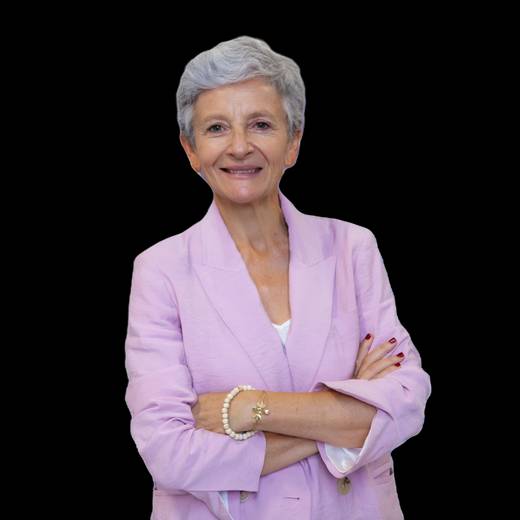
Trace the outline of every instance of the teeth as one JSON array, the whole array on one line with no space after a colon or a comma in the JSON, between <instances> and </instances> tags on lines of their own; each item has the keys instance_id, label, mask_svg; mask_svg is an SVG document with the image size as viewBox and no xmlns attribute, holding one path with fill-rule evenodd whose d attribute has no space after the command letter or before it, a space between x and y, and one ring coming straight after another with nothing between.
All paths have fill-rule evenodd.
<instances>
[{"instance_id":1,"label":"teeth","mask_svg":"<svg viewBox=\"0 0 520 520\"><path fill-rule=\"evenodd\" d=\"M225 170L231 173L242 174L252 174L254 173L259 169L257 168L253 169L245 170L235 170L227 169Z\"/></svg>"}]
</instances>

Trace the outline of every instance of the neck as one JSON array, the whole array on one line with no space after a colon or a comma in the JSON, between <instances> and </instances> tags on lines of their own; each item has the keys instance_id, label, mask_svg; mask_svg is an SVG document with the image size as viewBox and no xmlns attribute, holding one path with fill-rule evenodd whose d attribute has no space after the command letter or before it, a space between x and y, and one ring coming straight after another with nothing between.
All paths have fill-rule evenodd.
<instances>
[{"instance_id":1,"label":"neck","mask_svg":"<svg viewBox=\"0 0 520 520\"><path fill-rule=\"evenodd\" d=\"M288 250L288 229L281 209L277 192L267 197L248 204L238 204L216 198L215 202L228 229L239 251L245 259L259 260L268 259L286 254Z\"/></svg>"}]
</instances>

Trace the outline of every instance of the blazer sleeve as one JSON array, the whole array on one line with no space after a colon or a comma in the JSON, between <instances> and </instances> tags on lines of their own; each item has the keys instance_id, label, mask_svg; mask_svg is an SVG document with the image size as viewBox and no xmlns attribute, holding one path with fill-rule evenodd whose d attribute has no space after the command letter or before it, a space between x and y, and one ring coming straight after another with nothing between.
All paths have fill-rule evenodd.
<instances>
[{"instance_id":1,"label":"blazer sleeve","mask_svg":"<svg viewBox=\"0 0 520 520\"><path fill-rule=\"evenodd\" d=\"M128 377L125 399L131 415L130 430L138 451L152 477L157 488L173 492L188 492L207 502L210 506L220 502L218 490L240 490L257 492L266 452L266 437L260 431L245 441L238 441L226 435L195 427L195 422L191 408L198 399L193 387L191 374L185 358L181 325L176 295L171 282L147 255L142 253L134 259L129 305L128 326L125 344L125 365ZM208 495L203 492L215 492Z\"/></svg>"},{"instance_id":2,"label":"blazer sleeve","mask_svg":"<svg viewBox=\"0 0 520 520\"><path fill-rule=\"evenodd\" d=\"M377 408L367 437L359 452L352 452L352 456L346 456L342 465L333 464L327 453L327 446L322 442L317 442L320 455L331 474L338 478L348 475L363 466L390 452L421 431L424 422L426 402L431 393L431 385L430 376L423 370L420 356L407 331L399 321L394 296L385 266L374 235L369 229L364 228L365 235L357 250L353 252L354 274L360 325L360 341L369 331L375 335L371 349L375 348L393 336L397 339L396 346L386 355L391 356L402 351L405 355L399 369L379 378L370 380L360 379L352 379L336 381L317 381L310 391L319 391L326 387L370 404Z\"/></svg>"}]
</instances>

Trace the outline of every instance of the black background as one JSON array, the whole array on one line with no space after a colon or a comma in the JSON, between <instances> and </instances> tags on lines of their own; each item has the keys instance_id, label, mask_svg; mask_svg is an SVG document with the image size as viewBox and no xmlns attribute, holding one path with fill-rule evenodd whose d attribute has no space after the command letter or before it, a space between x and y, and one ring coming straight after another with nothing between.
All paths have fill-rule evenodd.
<instances>
[{"instance_id":1,"label":"black background","mask_svg":"<svg viewBox=\"0 0 520 520\"><path fill-rule=\"evenodd\" d=\"M457 335L462 323L461 307L468 294L461 278L465 266L462 252L471 230L482 225L478 215L462 211L466 195L460 184L471 98L466 77L473 55L451 28L418 24L381 31L324 30L321 36L306 28L243 25L245 30L202 31L196 25L184 31L112 19L110 24L92 27L77 37L73 23L44 50L33 48L39 61L49 58L38 80L49 83L41 90L41 128L51 119L59 129L59 143L51 137L40 156L59 173L40 180L54 196L45 199L45 227L54 233L42 233L41 261L58 272L65 285L57 297L50 282L42 301L58 299L53 340L64 340L68 347L56 351L55 365L63 368L63 381L56 385L52 411L59 419L58 451L67 464L58 485L80 491L81 506L104 518L147 519L150 515L152 482L130 436L130 416L124 400L127 379L124 366L124 345L133 258L144 249L169 236L180 233L203 217L213 197L208 186L190 167L178 140L174 95L185 64L197 54L224 40L244 34L262 38L276 51L298 62L307 90L306 128L297 165L284 173L281 189L303 213L338 218L370 228L375 234L394 290L399 318L421 354L424 369L431 375L433 393L427 404L425 425L421 433L393 452L398 493L406 519L418 519L446 511L446 503L466 509L460 498L462 458L468 456L465 439L456 435L466 416L457 403L471 396L453 367L461 356ZM54 246L60 255L48 253Z\"/></svg>"}]
</instances>

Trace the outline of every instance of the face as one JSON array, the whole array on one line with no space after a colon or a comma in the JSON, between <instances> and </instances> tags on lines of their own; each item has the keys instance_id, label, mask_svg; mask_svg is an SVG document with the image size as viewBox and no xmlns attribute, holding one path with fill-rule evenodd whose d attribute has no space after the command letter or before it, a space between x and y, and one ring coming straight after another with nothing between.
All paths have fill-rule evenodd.
<instances>
[{"instance_id":1,"label":"face","mask_svg":"<svg viewBox=\"0 0 520 520\"><path fill-rule=\"evenodd\" d=\"M289 142L286 117L281 98L274 87L258 78L205 91L199 95L194 107L193 123L195 146L191 146L181 134L181 143L188 156L191 165L194 170L201 173L210 186L216 197L238 203L251 203L277 192L279 183L285 169L292 166L296 162L301 138L300 132ZM249 171L236 174L240 169Z\"/></svg>"}]
</instances>

